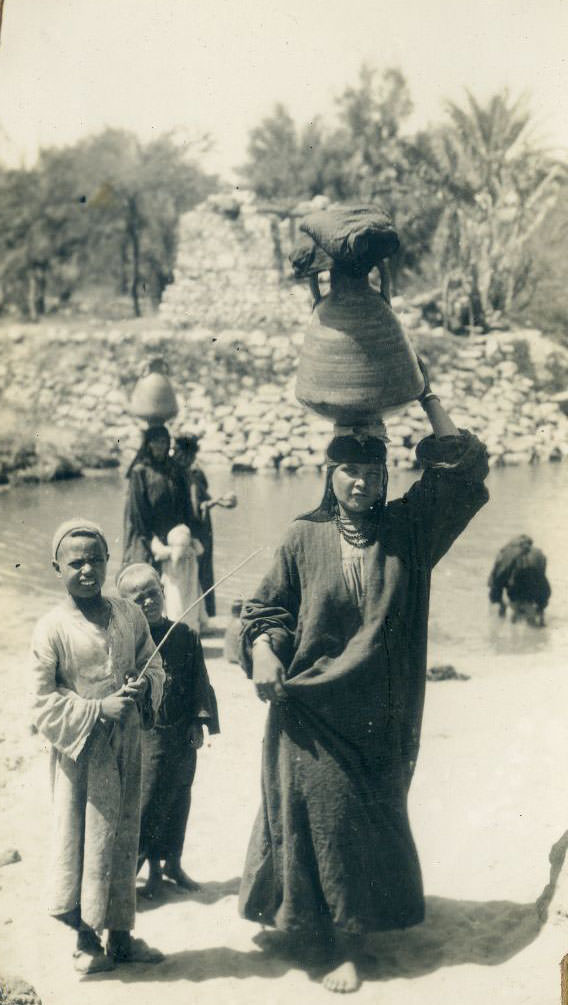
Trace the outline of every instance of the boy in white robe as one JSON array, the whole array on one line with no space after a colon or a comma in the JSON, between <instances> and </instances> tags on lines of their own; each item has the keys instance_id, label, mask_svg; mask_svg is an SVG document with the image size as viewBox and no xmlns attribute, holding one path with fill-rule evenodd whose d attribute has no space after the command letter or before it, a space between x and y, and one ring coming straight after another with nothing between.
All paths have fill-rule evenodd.
<instances>
[{"instance_id":1,"label":"boy in white robe","mask_svg":"<svg viewBox=\"0 0 568 1005\"><path fill-rule=\"evenodd\" d=\"M151 725L162 696L164 673L145 620L136 605L124 599L103 597L101 591L106 573L108 546L101 528L79 517L60 526L53 537L52 564L68 592L65 600L39 620L34 631L32 649L35 725L51 744L51 768L54 815L54 836L50 880L49 912L78 931L73 967L83 974L112 969L117 962L159 962L164 956L130 935L135 919L135 884L140 812L140 720ZM109 933L105 953L99 936L105 927ZM144 677L136 680L144 667Z\"/></svg>"}]
</instances>

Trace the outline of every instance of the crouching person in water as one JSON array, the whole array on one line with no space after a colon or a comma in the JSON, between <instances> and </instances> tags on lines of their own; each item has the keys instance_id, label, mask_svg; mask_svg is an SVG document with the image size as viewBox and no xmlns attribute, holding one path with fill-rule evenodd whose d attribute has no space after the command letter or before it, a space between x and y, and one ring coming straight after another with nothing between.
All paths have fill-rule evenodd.
<instances>
[{"instance_id":1,"label":"crouching person in water","mask_svg":"<svg viewBox=\"0 0 568 1005\"><path fill-rule=\"evenodd\" d=\"M32 666L35 697L35 725L50 743L54 817L54 842L50 876L51 882L50 913L78 931L73 967L82 974L112 970L117 962L161 962L163 954L131 936L135 918L135 889L140 807L141 720L151 723L162 698L164 672L145 620L132 601L102 596L109 551L103 531L93 522L79 518L62 524L53 536L52 563L67 592L65 600L39 620L34 632ZM109 930L105 953L100 937L103 929ZM146 673L140 682L135 679L147 663Z\"/></svg>"},{"instance_id":2,"label":"crouching person in water","mask_svg":"<svg viewBox=\"0 0 568 1005\"><path fill-rule=\"evenodd\" d=\"M203 727L207 727L210 734L219 733L216 699L208 678L201 645L196 632L183 623L178 623L160 650L166 675L163 700L153 728L144 734L142 745L142 808L138 867L147 859L149 863L149 878L141 893L151 900L156 895L164 875L185 890L198 890L198 885L182 870L181 859L191 800L191 788L196 770L197 750L203 745ZM163 591L158 572L148 564L138 563L127 567L118 575L117 586L121 595L134 601L145 613L155 645L160 644L174 623L163 616Z\"/></svg>"},{"instance_id":3,"label":"crouching person in water","mask_svg":"<svg viewBox=\"0 0 568 1005\"><path fill-rule=\"evenodd\" d=\"M499 605L499 616L505 617L506 611L505 595L511 607L513 623L523 619L535 627L544 627L544 613L551 595L551 589L546 573L546 557L540 549L534 546L532 540L528 535L522 534L508 542L498 553L488 581L490 602Z\"/></svg>"},{"instance_id":4,"label":"crouching person in water","mask_svg":"<svg viewBox=\"0 0 568 1005\"><path fill-rule=\"evenodd\" d=\"M258 937L267 951L280 949L301 959L316 948L329 968L323 983L330 992L355 992L360 982L358 967L366 932L409 927L424 920L424 903L420 867L407 816L407 793L418 752L425 684L430 572L489 497L482 482L488 471L485 447L473 436L456 428L427 384L421 400L434 432L420 443L416 453L426 471L402 498L386 504L386 446L381 436L354 432L334 437L328 448L326 485L321 505L292 523L255 595L243 605L242 659L261 700L270 702L263 749L261 808L253 828L240 890L240 908L244 917L281 930Z\"/></svg>"}]
</instances>

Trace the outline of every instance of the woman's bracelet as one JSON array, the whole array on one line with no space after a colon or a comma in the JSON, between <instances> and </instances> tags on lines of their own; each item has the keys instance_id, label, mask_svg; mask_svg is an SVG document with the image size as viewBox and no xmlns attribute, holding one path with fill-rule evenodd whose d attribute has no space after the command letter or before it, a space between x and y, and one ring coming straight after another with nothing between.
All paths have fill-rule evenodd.
<instances>
[{"instance_id":1,"label":"woman's bracelet","mask_svg":"<svg viewBox=\"0 0 568 1005\"><path fill-rule=\"evenodd\" d=\"M434 400L440 402L439 396L433 392L430 391L425 394L421 395L418 400L420 404L424 409L425 404L430 401Z\"/></svg>"}]
</instances>

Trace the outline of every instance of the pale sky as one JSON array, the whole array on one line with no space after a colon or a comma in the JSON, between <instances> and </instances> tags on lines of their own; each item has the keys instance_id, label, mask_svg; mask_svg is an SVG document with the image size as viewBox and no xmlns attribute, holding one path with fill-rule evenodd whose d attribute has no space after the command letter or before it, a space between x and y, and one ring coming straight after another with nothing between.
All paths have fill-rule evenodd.
<instances>
[{"instance_id":1,"label":"pale sky","mask_svg":"<svg viewBox=\"0 0 568 1005\"><path fill-rule=\"evenodd\" d=\"M145 139L174 127L211 132L217 148L208 165L224 173L244 159L248 131L280 101L303 123L318 113L332 115L334 97L356 80L361 62L368 61L382 68L399 66L408 79L415 108L413 124L423 126L440 120L445 98L461 101L466 86L482 99L506 85L515 94L528 91L539 125L539 136L553 148L568 150L568 0L341 0L81 0L6 0L0 50L0 158L11 163L33 162L38 147L68 143L109 126L130 128Z\"/></svg>"}]
</instances>

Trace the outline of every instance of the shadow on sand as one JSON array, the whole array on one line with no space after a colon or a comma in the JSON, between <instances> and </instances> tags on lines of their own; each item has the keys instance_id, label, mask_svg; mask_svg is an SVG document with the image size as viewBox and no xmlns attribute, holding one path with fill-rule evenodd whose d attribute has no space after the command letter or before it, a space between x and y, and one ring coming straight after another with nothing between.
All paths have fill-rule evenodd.
<instances>
[{"instance_id":1,"label":"shadow on sand","mask_svg":"<svg viewBox=\"0 0 568 1005\"><path fill-rule=\"evenodd\" d=\"M498 965L517 955L536 939L545 923L568 848L568 830L552 848L549 857L551 866L549 880L541 895L534 903L523 904L507 901L462 901L432 896L426 899L426 917L424 923L412 929L376 934L369 941L369 948L375 959L366 961L363 976L366 981L384 981L395 978L416 978L446 967L470 963L486 966ZM229 977L241 980L252 977L274 979L300 966L292 961L257 950L243 952L222 946L173 954L157 967L120 968L106 977L128 983L151 977L152 981L167 982L185 980L198 983L210 979ZM238 881L232 880L224 884L207 884L202 893L203 903L210 903L207 887L216 887L213 899L229 894L228 886ZM309 970L310 976L317 980L322 971Z\"/></svg>"},{"instance_id":2,"label":"shadow on sand","mask_svg":"<svg viewBox=\"0 0 568 1005\"><path fill-rule=\"evenodd\" d=\"M240 876L224 881L213 881L205 883L200 883L199 891L188 891L181 888L171 881L164 879L158 893L153 899L149 900L140 895L140 886L138 889L136 913L143 913L169 903L174 903L184 899L190 899L200 904L211 905L226 897L238 894L240 883Z\"/></svg>"}]
</instances>

